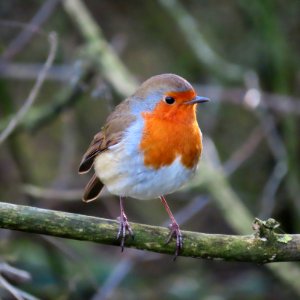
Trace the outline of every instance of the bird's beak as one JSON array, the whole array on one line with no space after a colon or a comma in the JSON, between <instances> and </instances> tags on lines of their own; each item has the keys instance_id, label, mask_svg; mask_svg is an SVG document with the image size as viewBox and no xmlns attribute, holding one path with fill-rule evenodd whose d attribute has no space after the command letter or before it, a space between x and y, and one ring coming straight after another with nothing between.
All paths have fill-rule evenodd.
<instances>
[{"instance_id":1,"label":"bird's beak","mask_svg":"<svg viewBox=\"0 0 300 300\"><path fill-rule=\"evenodd\" d=\"M187 104L196 104L201 103L208 102L211 100L208 98L200 96L196 96L195 98L187 102L184 103Z\"/></svg>"}]
</instances>

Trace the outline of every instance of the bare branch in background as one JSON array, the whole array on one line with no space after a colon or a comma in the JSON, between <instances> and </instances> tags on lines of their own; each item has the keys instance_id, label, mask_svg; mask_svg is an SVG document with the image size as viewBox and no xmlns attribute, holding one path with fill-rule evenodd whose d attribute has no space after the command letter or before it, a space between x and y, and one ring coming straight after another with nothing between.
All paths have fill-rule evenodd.
<instances>
[{"instance_id":1,"label":"bare branch in background","mask_svg":"<svg viewBox=\"0 0 300 300\"><path fill-rule=\"evenodd\" d=\"M15 299L20 300L26 300L24 299L31 300L39 300L39 299L33 296L28 293L17 288L8 282L4 277L0 275L0 286L5 289L12 295L13 295Z\"/></svg>"},{"instance_id":2,"label":"bare branch in background","mask_svg":"<svg viewBox=\"0 0 300 300\"><path fill-rule=\"evenodd\" d=\"M286 175L288 170L287 153L283 142L276 128L275 122L271 114L265 110L264 111L260 110L258 113L265 135L270 150L276 162L272 172L263 190L261 205L260 217L267 217L271 216L276 203L275 200L275 196L280 184L283 180Z\"/></svg>"},{"instance_id":3,"label":"bare branch in background","mask_svg":"<svg viewBox=\"0 0 300 300\"><path fill-rule=\"evenodd\" d=\"M260 89L260 85L258 77L256 73L252 72L245 77L246 85L248 90L244 98L245 103L253 108L259 120L270 150L276 162L272 172L263 190L261 203L261 210L259 216L262 218L267 218L271 216L276 203L275 194L278 189L280 184L286 175L288 168L288 161L287 152L283 141L276 127L276 123L270 111L264 106L259 106L260 103L264 101Z\"/></svg>"},{"instance_id":4,"label":"bare branch in background","mask_svg":"<svg viewBox=\"0 0 300 300\"><path fill-rule=\"evenodd\" d=\"M8 79L18 80L31 81L36 79L38 75L41 71L43 67L43 65L39 63L21 63L5 63L5 67L0 67L0 77ZM55 65L51 66L48 71L46 76L46 80L51 80L60 82L69 81L72 76L76 71L76 67L73 65L66 65L63 64L59 65Z\"/></svg>"},{"instance_id":5,"label":"bare branch in background","mask_svg":"<svg viewBox=\"0 0 300 300\"><path fill-rule=\"evenodd\" d=\"M18 269L9 265L9 264L3 262L1 263L0 264L0 273L4 275L9 278L14 280L20 282L31 280L31 274L26 271Z\"/></svg>"},{"instance_id":6,"label":"bare branch in background","mask_svg":"<svg viewBox=\"0 0 300 300\"><path fill-rule=\"evenodd\" d=\"M43 188L36 186L27 184L22 186L22 189L24 193L32 197L37 198L44 200L50 200L71 201L77 201L81 199L82 197L82 189L74 190L60 190L52 188Z\"/></svg>"},{"instance_id":7,"label":"bare branch in background","mask_svg":"<svg viewBox=\"0 0 300 300\"><path fill-rule=\"evenodd\" d=\"M36 99L36 98L45 79L46 74L48 70L54 61L57 49L57 38L56 33L52 32L49 35L49 39L50 47L49 54L46 61L44 66L38 77L34 86L25 102L21 108L11 120L8 125L3 131L0 135L0 144L4 142L4 141L14 130L17 126L22 120Z\"/></svg>"},{"instance_id":8,"label":"bare branch in background","mask_svg":"<svg viewBox=\"0 0 300 300\"><path fill-rule=\"evenodd\" d=\"M46 22L48 18L52 15L56 7L61 0L46 0L29 23L25 27L21 33L10 43L1 56L1 60L6 62L10 60L26 46L37 31L39 31L42 24ZM6 22L11 22L11 20ZM30 28L32 30L27 30Z\"/></svg>"},{"instance_id":9,"label":"bare branch in background","mask_svg":"<svg viewBox=\"0 0 300 300\"><path fill-rule=\"evenodd\" d=\"M33 300L37 300L39 299L35 297L26 292L23 291L9 283L6 278L9 278L15 281L20 282L31 280L31 275L26 271L15 268L11 266L6 263L0 263L0 289L1 287L6 290L18 300L26 300L24 299Z\"/></svg>"},{"instance_id":10,"label":"bare branch in background","mask_svg":"<svg viewBox=\"0 0 300 300\"><path fill-rule=\"evenodd\" d=\"M252 155L257 148L260 143L263 139L264 135L262 131L260 126L254 129L249 135L247 139L242 144L231 156L223 165L224 171L227 176L229 176L233 173Z\"/></svg>"},{"instance_id":11,"label":"bare branch in background","mask_svg":"<svg viewBox=\"0 0 300 300\"><path fill-rule=\"evenodd\" d=\"M195 89L202 95L209 97L214 101L218 103L221 102L231 103L237 105L242 105L246 109L253 112L253 107L247 105L244 99L247 92L246 88L226 88L218 86L210 85L204 85L194 84ZM300 114L300 99L296 97L287 96L287 95L274 94L260 91L261 97L264 99L258 103L258 108L267 108L276 112L283 114ZM218 94L219 98L211 97Z\"/></svg>"},{"instance_id":12,"label":"bare branch in background","mask_svg":"<svg viewBox=\"0 0 300 300\"><path fill-rule=\"evenodd\" d=\"M280 161L278 162L277 162L272 172L269 177L268 181L267 181L263 190L261 202L261 207L259 215L260 218L272 216L276 203L275 200L276 193L282 181L287 173L287 169L286 164Z\"/></svg>"}]
</instances>

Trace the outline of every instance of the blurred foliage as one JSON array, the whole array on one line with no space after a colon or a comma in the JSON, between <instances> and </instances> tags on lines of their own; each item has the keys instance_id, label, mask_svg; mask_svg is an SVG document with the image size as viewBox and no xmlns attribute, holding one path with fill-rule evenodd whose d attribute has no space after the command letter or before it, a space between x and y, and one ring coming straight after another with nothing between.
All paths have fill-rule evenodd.
<instances>
[{"instance_id":1,"label":"blurred foliage","mask_svg":"<svg viewBox=\"0 0 300 300\"><path fill-rule=\"evenodd\" d=\"M199 123L205 136L211 137L215 144L222 163L226 162L248 137L254 128L261 125L255 111L218 99L218 89L242 88L246 90L243 77L239 82L231 82L218 76L197 59L177 23L158 1L102 1L90 0L84 2L103 31L105 37L134 76L141 81L155 74L174 72L201 86L215 86L215 96L211 95L212 102L199 110ZM100 74L95 74L92 79L84 85L84 92L79 101L34 131L24 130L12 135L0 149L0 189L1 201L31 205L111 218L115 218L119 214L116 196L107 197L105 201L84 205L79 200L63 201L56 199L40 200L24 193L22 187L26 183L59 190L82 189L88 178L77 175L77 167L82 155L94 134L100 129L106 117L116 104L121 100ZM180 2L197 21L198 27L212 49L227 61L256 72L261 88L266 92L282 94L300 98L300 58L300 4L298 0L284 1L280 0L228 1L189 0ZM279 281L265 267L246 264L202 261L180 257L174 264L170 257L161 255L152 260L137 260L122 282L111 290L110 299L202 299L210 300L235 299L295 299L295 294ZM98 297L92 298L100 288L109 285L108 278L123 259L138 256L137 251L126 249L124 253L114 247L94 245L90 243L47 238L1 230L0 248L3 260L15 266L28 271L32 276L32 282L14 283L18 287L42 299L105 299ZM300 171L299 116L271 111L277 130L287 149L288 159L288 174L277 190L272 214L289 233L300 233L299 177ZM84 40L60 3L47 18L42 27L45 31L56 31L59 36L59 48L56 59L56 65L75 71L63 80L58 79L64 69L60 69L44 85L34 108L51 104L57 95L73 84ZM229 178L231 185L254 215L260 215L262 193L276 162L264 138L249 158ZM21 106L33 84L34 77L18 79L18 74L7 76L1 71L0 88L0 121L10 116ZM184 225L184 229L207 232L230 233L230 228L212 202ZM140 202L128 198L126 208L129 220L156 225L166 220L166 214L158 201ZM32 0L28 1L0 1L0 19L28 23L45 1ZM48 47L45 36L36 35L10 62L25 67L31 64L40 67L47 57ZM22 28L0 26L0 48L3 53ZM176 199L170 206L175 212L185 206L186 201L200 195L184 190L168 197ZM1 290L0 299L11 299L9 295Z\"/></svg>"}]
</instances>

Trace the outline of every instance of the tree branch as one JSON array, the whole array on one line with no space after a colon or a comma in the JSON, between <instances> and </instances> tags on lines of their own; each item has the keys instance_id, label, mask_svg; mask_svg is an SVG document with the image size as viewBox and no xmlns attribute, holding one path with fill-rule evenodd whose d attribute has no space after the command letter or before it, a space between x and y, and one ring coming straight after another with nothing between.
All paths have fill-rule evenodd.
<instances>
[{"instance_id":1,"label":"tree branch","mask_svg":"<svg viewBox=\"0 0 300 300\"><path fill-rule=\"evenodd\" d=\"M263 263L285 261L300 261L300 235L277 234L264 222L256 223L257 234L240 236L232 235L208 234L184 231L182 232L184 237L184 248L180 255L183 256L230 261L237 261ZM0 227L9 229L73 239L91 241L103 244L114 245L119 246L119 242L116 238L116 234L118 229L118 222L111 220L76 214L5 203L0 203ZM132 228L135 233L135 239L128 238L126 241L126 247L136 248L142 250L146 250L161 253L170 254L174 254L175 244L174 240L166 246L165 241L169 233L168 228L131 223Z\"/></svg>"}]
</instances>

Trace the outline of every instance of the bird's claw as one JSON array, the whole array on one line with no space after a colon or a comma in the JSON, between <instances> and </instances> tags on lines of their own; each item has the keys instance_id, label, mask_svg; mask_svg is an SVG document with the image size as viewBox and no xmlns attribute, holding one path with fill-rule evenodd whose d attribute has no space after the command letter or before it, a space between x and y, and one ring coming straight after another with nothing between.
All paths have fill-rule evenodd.
<instances>
[{"instance_id":1,"label":"bird's claw","mask_svg":"<svg viewBox=\"0 0 300 300\"><path fill-rule=\"evenodd\" d=\"M131 227L128 222L127 217L125 214L126 213L122 213L120 217L118 218L119 222L119 228L117 236L117 239L121 239L121 250L123 253L124 249L124 245L127 231L129 235L134 239L134 235L132 230Z\"/></svg>"},{"instance_id":2,"label":"bird's claw","mask_svg":"<svg viewBox=\"0 0 300 300\"><path fill-rule=\"evenodd\" d=\"M175 261L176 259L183 247L183 239L182 234L180 230L179 226L176 222L169 224L170 232L170 233L166 241L166 245L167 244L171 241L173 237L176 238L176 248L175 255L173 260Z\"/></svg>"}]
</instances>

